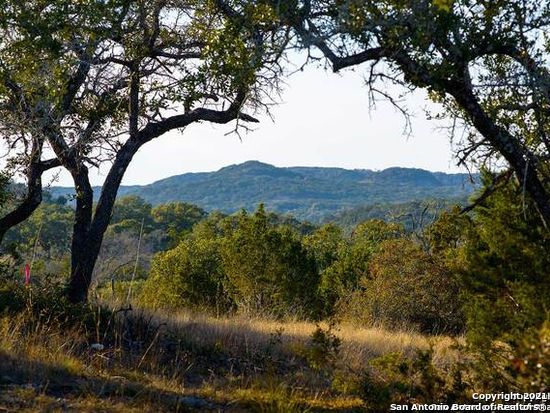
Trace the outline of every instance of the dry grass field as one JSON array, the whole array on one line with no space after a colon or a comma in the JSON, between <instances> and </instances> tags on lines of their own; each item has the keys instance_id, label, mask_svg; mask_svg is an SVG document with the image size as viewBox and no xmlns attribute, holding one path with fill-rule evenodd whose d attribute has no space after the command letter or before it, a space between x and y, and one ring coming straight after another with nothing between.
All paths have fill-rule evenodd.
<instances>
[{"instance_id":1,"label":"dry grass field","mask_svg":"<svg viewBox=\"0 0 550 413\"><path fill-rule=\"evenodd\" d=\"M410 332L392 332L377 328L361 328L350 325L329 326L297 321L279 321L241 317L218 318L184 312L116 311L96 308L87 313L88 322L79 324L62 323L48 315L31 315L24 311L18 316L3 316L0 320L0 411L92 411L121 412L185 411L264 412L352 412L365 410L364 402L352 391L369 360L390 353L412 355L419 349L433 348L435 362L442 365L453 362L458 353L453 348L454 340L447 337L427 337Z\"/></svg>"}]
</instances>

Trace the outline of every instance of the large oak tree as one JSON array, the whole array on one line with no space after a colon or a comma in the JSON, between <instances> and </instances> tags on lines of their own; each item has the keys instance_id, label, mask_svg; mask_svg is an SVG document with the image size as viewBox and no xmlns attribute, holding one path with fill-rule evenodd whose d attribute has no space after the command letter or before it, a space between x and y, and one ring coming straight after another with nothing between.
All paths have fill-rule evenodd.
<instances>
[{"instance_id":1,"label":"large oak tree","mask_svg":"<svg viewBox=\"0 0 550 413\"><path fill-rule=\"evenodd\" d=\"M368 63L367 82L373 92L377 91L397 103L397 97L390 94L384 82L399 84L409 90L420 88L427 90L432 99L443 104L446 116L459 121L465 128L459 154L459 162L503 161L515 175L527 193L534 200L543 221L550 226L550 83L549 62L550 2L526 0L305 0L296 6L297 12L286 22L295 28L303 48L310 50L310 58L320 55L328 60L335 72ZM500 177L507 177L512 174L504 173Z\"/></svg>"},{"instance_id":2,"label":"large oak tree","mask_svg":"<svg viewBox=\"0 0 550 413\"><path fill-rule=\"evenodd\" d=\"M72 176L76 192L74 224L71 251L71 274L67 293L72 302L85 301L105 230L109 223L118 189L127 168L136 152L148 142L172 130L182 130L190 124L199 122L226 123L236 121L235 131L245 122L256 122L255 118L244 112L262 109L269 101L269 93L276 88L286 39L284 32L270 33L273 16L270 8L260 5L219 4L215 1L171 0L142 1L116 0L101 1L85 0L77 2L59 1L8 2L0 17L3 38L0 44L0 109L2 138L8 146L12 166L27 176L27 192L17 207L0 220L0 234L28 217L41 201L43 171L62 165ZM107 163L109 168L96 206L89 176L90 169Z\"/></svg>"}]
</instances>

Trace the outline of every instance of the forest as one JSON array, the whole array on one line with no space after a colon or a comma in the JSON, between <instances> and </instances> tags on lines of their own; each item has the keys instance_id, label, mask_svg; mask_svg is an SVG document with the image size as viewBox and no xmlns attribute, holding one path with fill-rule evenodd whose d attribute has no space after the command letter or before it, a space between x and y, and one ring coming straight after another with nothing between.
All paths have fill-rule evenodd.
<instances>
[{"instance_id":1,"label":"forest","mask_svg":"<svg viewBox=\"0 0 550 413\"><path fill-rule=\"evenodd\" d=\"M550 96L549 43L550 9L549 1L417 0L350 1L142 0L6 1L0 11L0 136L4 150L0 186L0 411L137 411L380 412L393 410L498 409L478 396L517 393L530 395L519 404L528 409L546 409L550 379ZM472 194L444 189L445 201L373 198L373 204L354 204L332 216L312 222L273 210L257 198L230 211L178 201L151 204L140 196L119 193L123 179L137 151L147 151L146 144L173 131L185 136L191 124L225 124L238 138L268 113L292 72L290 57L299 50L304 57L303 65L336 71L364 70L365 92L371 99L386 99L409 122L411 116L401 97L422 90L439 111L426 117L449 122L442 137L456 142L456 163L468 169L479 182ZM47 176L63 170L73 183L72 197L46 190ZM102 170L104 180L100 187L92 185L93 171ZM516 400L498 399L499 409L516 408ZM386 181L385 195L402 190ZM381 177L408 174L395 167ZM285 177L302 171L283 170Z\"/></svg>"}]
</instances>

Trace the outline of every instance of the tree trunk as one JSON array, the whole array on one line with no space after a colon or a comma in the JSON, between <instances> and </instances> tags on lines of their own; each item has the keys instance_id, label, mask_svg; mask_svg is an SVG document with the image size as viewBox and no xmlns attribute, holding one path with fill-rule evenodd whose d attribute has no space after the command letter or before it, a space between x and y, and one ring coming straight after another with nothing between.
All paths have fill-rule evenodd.
<instances>
[{"instance_id":1,"label":"tree trunk","mask_svg":"<svg viewBox=\"0 0 550 413\"><path fill-rule=\"evenodd\" d=\"M74 303L82 303L87 301L89 289L92 281L93 271L99 255L104 235L110 221L117 193L126 170L134 155L142 144L130 138L119 151L103 185L100 197L92 220L93 192L89 182L87 169L83 166L82 175L78 174L73 175L77 192L77 202L75 214L75 223L73 231L73 236L71 258L71 275L68 288L68 299Z\"/></svg>"},{"instance_id":2,"label":"tree trunk","mask_svg":"<svg viewBox=\"0 0 550 413\"><path fill-rule=\"evenodd\" d=\"M82 234L73 233L73 237L77 240L75 243L73 239L73 248L71 258L71 277L68 285L67 296L70 302L75 303L83 303L87 301L89 288L91 283L94 268L97 257L88 247L86 240L81 238ZM79 244L77 249L74 248L74 244Z\"/></svg>"},{"instance_id":3,"label":"tree trunk","mask_svg":"<svg viewBox=\"0 0 550 413\"><path fill-rule=\"evenodd\" d=\"M70 301L74 303L84 302L87 300L88 290L91 283L92 275L96 257L92 257L93 248L91 248L89 235L92 218L93 196L93 191L89 181L88 170L84 165L80 165L71 171L75 185L76 193L76 202L71 251L71 272L67 294Z\"/></svg>"}]
</instances>

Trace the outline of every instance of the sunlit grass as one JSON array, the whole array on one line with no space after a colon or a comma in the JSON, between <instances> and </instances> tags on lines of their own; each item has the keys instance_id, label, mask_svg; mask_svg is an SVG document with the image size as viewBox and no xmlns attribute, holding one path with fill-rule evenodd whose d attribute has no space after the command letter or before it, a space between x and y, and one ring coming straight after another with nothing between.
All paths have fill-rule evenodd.
<instances>
[{"instance_id":1,"label":"sunlit grass","mask_svg":"<svg viewBox=\"0 0 550 413\"><path fill-rule=\"evenodd\" d=\"M284 321L241 316L217 317L183 311L154 311L134 309L126 315L142 322L141 328L149 331L147 341L140 343L136 349L106 341L104 351L94 352L89 345L105 336L98 331L84 331L80 328L58 328L55 323L40 321L27 322L26 315L0 316L0 407L17 411L57 410L92 411L173 411L196 399L200 405L190 408L199 411L213 411L306 412L330 411L347 412L361 411L364 402L349 389L353 387L351 380L363 370L371 359L391 352L412 355L419 349L434 348L436 363L447 364L457 358L457 352L452 346L455 340L445 337L428 337L413 332L389 331L379 328L361 328L347 324L332 326L289 319ZM319 326L340 338L341 344L336 361L323 372L312 368L304 358L313 333ZM327 371L339 370L343 382L336 386L327 379ZM110 315L120 321L125 317L124 312L115 312ZM107 317L108 311L102 310L96 317Z\"/></svg>"},{"instance_id":2,"label":"sunlit grass","mask_svg":"<svg viewBox=\"0 0 550 413\"><path fill-rule=\"evenodd\" d=\"M330 328L327 322L317 323L292 320L281 321L241 316L227 317L215 317L183 311L172 312L157 310L148 312L159 322L167 323L170 327L183 332L192 340L206 345L218 345L233 353L251 352L266 346L277 336L282 342L291 346L305 343L318 326ZM463 342L463 338L453 338L446 336L427 336L411 331L392 331L379 327L360 327L350 324L341 324L332 327L335 335L342 340L340 356L342 361L351 367L362 367L371 359L393 351L411 355L419 349L428 349L431 345L434 350L436 363L445 364L455 359L457 355L453 348L454 344Z\"/></svg>"}]
</instances>

